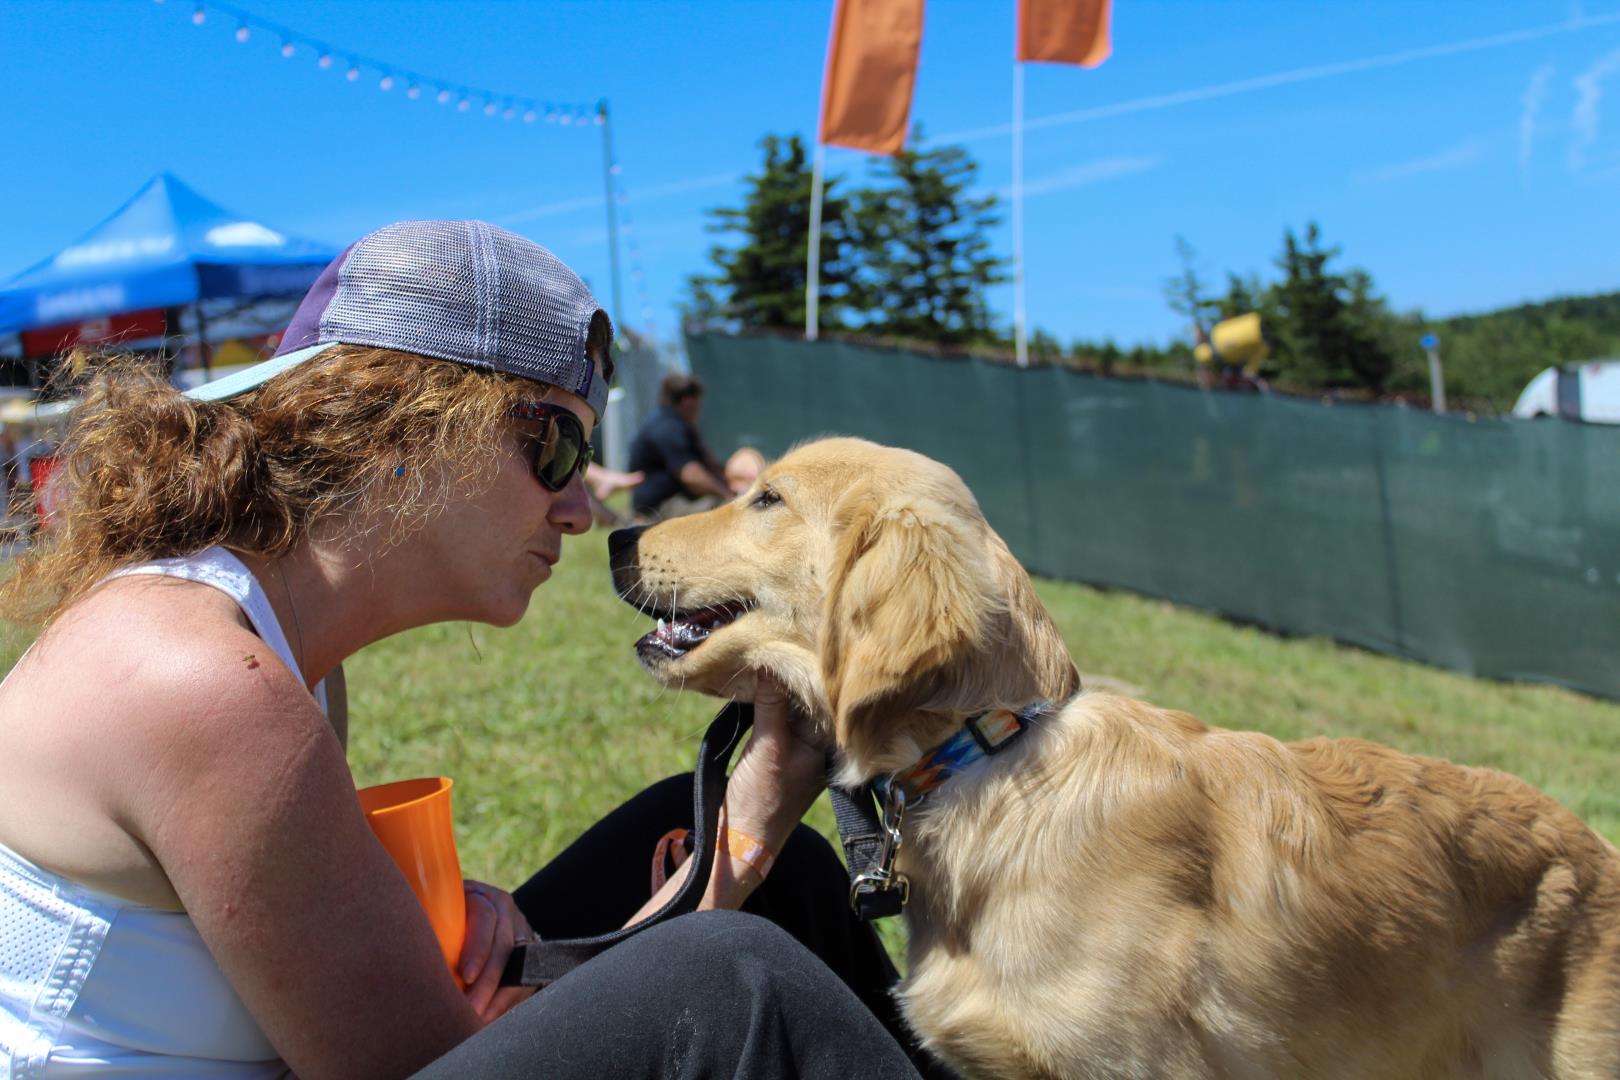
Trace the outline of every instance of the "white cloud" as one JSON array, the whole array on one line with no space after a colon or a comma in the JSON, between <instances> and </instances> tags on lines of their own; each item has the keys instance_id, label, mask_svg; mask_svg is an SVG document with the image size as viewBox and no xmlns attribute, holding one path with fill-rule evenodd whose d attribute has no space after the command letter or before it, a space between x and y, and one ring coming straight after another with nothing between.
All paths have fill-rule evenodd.
<instances>
[{"instance_id":1,"label":"white cloud","mask_svg":"<svg viewBox=\"0 0 1620 1080\"><path fill-rule=\"evenodd\" d=\"M714 174L629 190L630 202L638 203L675 194L721 187L737 182L743 175L738 173ZM593 195L555 201L504 215L496 219L501 224L512 224L546 217L585 211L601 211L604 205L603 194Z\"/></svg>"},{"instance_id":2,"label":"white cloud","mask_svg":"<svg viewBox=\"0 0 1620 1080\"><path fill-rule=\"evenodd\" d=\"M1474 138L1423 157L1395 163L1358 173L1353 178L1356 183L1380 184L1419 175L1467 167L1482 160L1488 147L1487 141L1482 138Z\"/></svg>"},{"instance_id":3,"label":"white cloud","mask_svg":"<svg viewBox=\"0 0 1620 1080\"><path fill-rule=\"evenodd\" d=\"M601 193L542 204L500 216L495 219L499 223L509 225L537 219L588 210L600 210L604 204L604 197Z\"/></svg>"},{"instance_id":4,"label":"white cloud","mask_svg":"<svg viewBox=\"0 0 1620 1080\"><path fill-rule=\"evenodd\" d=\"M1519 169L1522 182L1527 179L1533 148L1537 118L1544 103L1548 86L1555 72L1554 65L1546 64L1533 73L1523 95L1519 127Z\"/></svg>"},{"instance_id":5,"label":"white cloud","mask_svg":"<svg viewBox=\"0 0 1620 1080\"><path fill-rule=\"evenodd\" d=\"M1570 120L1575 134L1569 151L1569 166L1574 171L1580 171L1585 165L1587 152L1598 140L1601 119L1600 112L1604 81L1620 70L1620 48L1608 53L1572 81L1578 97Z\"/></svg>"},{"instance_id":6,"label":"white cloud","mask_svg":"<svg viewBox=\"0 0 1620 1080\"><path fill-rule=\"evenodd\" d=\"M1592 27L1620 22L1620 12L1600 16L1578 17L1562 22L1523 30L1417 48L1387 54L1298 69L1236 81L1125 101L1078 111L1026 119L1025 130L1068 125L1238 95L1244 93L1469 52L1514 45L1552 35L1585 31ZM960 143L1010 135L1010 123L948 133L929 137L927 145Z\"/></svg>"},{"instance_id":7,"label":"white cloud","mask_svg":"<svg viewBox=\"0 0 1620 1080\"><path fill-rule=\"evenodd\" d=\"M627 246L629 236L635 235L637 248L644 252L662 247L660 242L671 237L689 238L695 234L700 235L704 223L700 218L682 217L654 222L636 220L634 228L627 231L624 225L620 224L621 244ZM607 229L605 224L582 225L558 236L558 244L579 248L606 246L607 241Z\"/></svg>"},{"instance_id":8,"label":"white cloud","mask_svg":"<svg viewBox=\"0 0 1620 1080\"><path fill-rule=\"evenodd\" d=\"M1025 181L1023 194L1026 199L1152 170L1164 165L1169 158L1162 155L1152 156L1119 156L1097 159L1072 166L1047 175ZM997 195L1002 198L1011 197L1011 186L1007 185L997 189Z\"/></svg>"}]
</instances>

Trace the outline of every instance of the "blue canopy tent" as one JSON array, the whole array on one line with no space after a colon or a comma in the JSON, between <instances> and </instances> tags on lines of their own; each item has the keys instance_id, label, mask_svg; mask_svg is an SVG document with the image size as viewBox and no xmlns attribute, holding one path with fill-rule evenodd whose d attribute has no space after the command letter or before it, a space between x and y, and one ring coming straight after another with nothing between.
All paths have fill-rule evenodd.
<instances>
[{"instance_id":1,"label":"blue canopy tent","mask_svg":"<svg viewBox=\"0 0 1620 1080\"><path fill-rule=\"evenodd\" d=\"M199 338L207 339L202 302L219 299L245 301L301 295L338 251L328 245L293 237L220 207L166 172L153 177L122 207L74 243L0 285L0 334L19 333L138 311L192 307L196 314Z\"/></svg>"}]
</instances>

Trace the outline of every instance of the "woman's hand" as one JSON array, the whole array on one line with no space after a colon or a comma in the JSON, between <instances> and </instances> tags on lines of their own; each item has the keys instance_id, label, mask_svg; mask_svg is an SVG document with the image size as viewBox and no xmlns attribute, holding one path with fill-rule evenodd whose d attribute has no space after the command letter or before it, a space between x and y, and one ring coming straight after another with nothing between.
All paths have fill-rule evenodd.
<instances>
[{"instance_id":1,"label":"woman's hand","mask_svg":"<svg viewBox=\"0 0 1620 1080\"><path fill-rule=\"evenodd\" d=\"M724 828L747 834L778 855L794 829L826 784L826 750L814 736L808 719L799 714L774 678L763 671L757 673L753 731L728 782L721 820ZM699 905L700 909L739 907L762 881L759 865L721 849L716 858L714 869ZM693 864L690 860L668 880L629 921L637 923L662 907L684 883Z\"/></svg>"},{"instance_id":2,"label":"woman's hand","mask_svg":"<svg viewBox=\"0 0 1620 1080\"><path fill-rule=\"evenodd\" d=\"M757 674L753 733L740 756L727 789L726 814L728 824L759 839L776 852L826 785L826 748L814 736L807 718L800 714L773 676L760 670Z\"/></svg>"},{"instance_id":3,"label":"woman's hand","mask_svg":"<svg viewBox=\"0 0 1620 1080\"><path fill-rule=\"evenodd\" d=\"M510 894L493 886L466 879L464 886L466 913L466 935L458 967L468 1001L486 1025L534 993L532 988L499 986L504 966L516 943L533 940L532 930Z\"/></svg>"}]
</instances>

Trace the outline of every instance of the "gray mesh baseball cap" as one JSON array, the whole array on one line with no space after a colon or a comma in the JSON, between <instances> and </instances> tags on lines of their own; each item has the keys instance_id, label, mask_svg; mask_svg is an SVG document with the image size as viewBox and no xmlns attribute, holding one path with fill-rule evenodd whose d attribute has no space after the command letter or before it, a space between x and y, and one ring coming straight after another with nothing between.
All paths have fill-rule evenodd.
<instances>
[{"instance_id":1,"label":"gray mesh baseball cap","mask_svg":"<svg viewBox=\"0 0 1620 1080\"><path fill-rule=\"evenodd\" d=\"M338 344L366 345L425 355L538 381L572 392L586 401L599 420L609 394L607 384L585 352L589 326L602 307L577 275L546 249L514 233L480 221L405 221L384 227L354 243L325 269L300 304L274 358L189 391L191 397L214 401L240 394Z\"/></svg>"}]
</instances>

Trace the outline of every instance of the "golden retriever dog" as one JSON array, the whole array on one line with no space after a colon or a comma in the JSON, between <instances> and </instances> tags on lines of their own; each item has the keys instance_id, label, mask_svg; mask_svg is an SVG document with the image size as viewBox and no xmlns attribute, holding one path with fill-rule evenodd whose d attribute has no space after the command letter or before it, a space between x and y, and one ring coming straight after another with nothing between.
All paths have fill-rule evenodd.
<instances>
[{"instance_id":1,"label":"golden retriever dog","mask_svg":"<svg viewBox=\"0 0 1620 1080\"><path fill-rule=\"evenodd\" d=\"M804 444L764 471L750 491L715 511L614 535L615 582L624 598L661 620L637 645L644 663L663 683L747 700L758 669L772 671L839 751L842 780L854 784L904 771L981 713L1051 702L1019 735L906 810L899 867L909 878L909 974L900 991L904 1012L929 1047L968 1077L1611 1078L1620 1076L1620 853L1567 810L1517 778L1341 738L1285 743L1261 734L1210 728L1188 714L1078 687L1077 671L1024 573L951 469L911 452L840 437Z\"/></svg>"}]
</instances>

